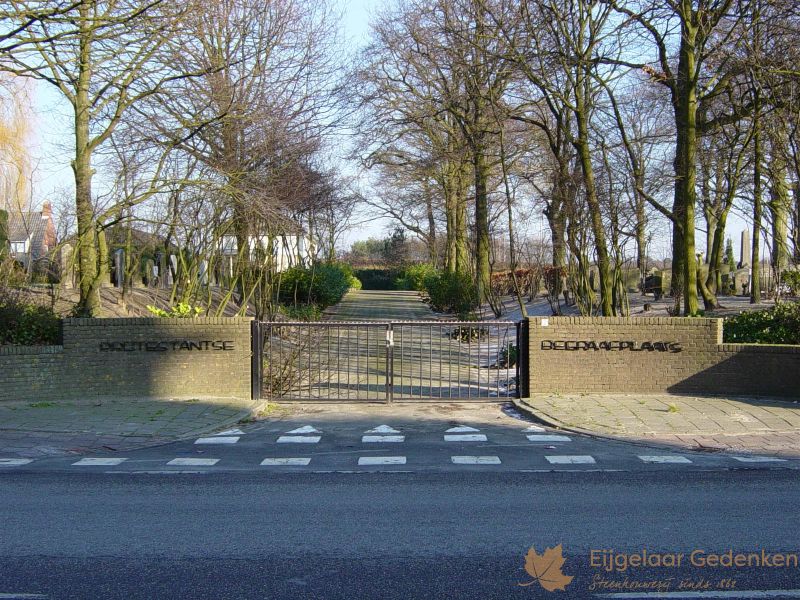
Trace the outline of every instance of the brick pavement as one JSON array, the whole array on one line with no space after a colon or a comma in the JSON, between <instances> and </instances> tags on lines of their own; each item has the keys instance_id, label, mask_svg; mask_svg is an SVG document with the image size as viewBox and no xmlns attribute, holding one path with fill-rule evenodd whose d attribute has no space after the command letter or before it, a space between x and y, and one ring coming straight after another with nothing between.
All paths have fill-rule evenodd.
<instances>
[{"instance_id":1,"label":"brick pavement","mask_svg":"<svg viewBox=\"0 0 800 600\"><path fill-rule=\"evenodd\" d=\"M193 400L94 398L82 401L49 401L4 403L0 404L0 457L35 457L114 450L126 450L160 444L216 430L239 422L250 417L261 409L264 403L230 398L201 398Z\"/></svg>"},{"instance_id":2,"label":"brick pavement","mask_svg":"<svg viewBox=\"0 0 800 600\"><path fill-rule=\"evenodd\" d=\"M554 395L537 395L518 401L518 406L549 425L573 431L616 439L668 445L697 450L742 452L800 458L800 403L762 398L742 397L701 397L660 394L600 394Z\"/></svg>"}]
</instances>

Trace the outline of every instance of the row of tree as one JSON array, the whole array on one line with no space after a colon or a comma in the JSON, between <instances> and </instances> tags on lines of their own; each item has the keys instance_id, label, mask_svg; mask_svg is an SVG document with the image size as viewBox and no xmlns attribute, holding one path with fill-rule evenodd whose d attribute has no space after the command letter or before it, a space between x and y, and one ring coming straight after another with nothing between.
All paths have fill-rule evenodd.
<instances>
[{"instance_id":1,"label":"row of tree","mask_svg":"<svg viewBox=\"0 0 800 600\"><path fill-rule=\"evenodd\" d=\"M542 211L550 228L553 267L567 274L573 293L589 296L586 308L609 316L625 312L623 270L627 246L634 245L637 264L644 279L649 243L659 229L671 228L672 288L676 314L698 315L701 297L706 308L718 306L728 216L736 209L753 224L751 300L760 300L761 239L769 238L772 264L778 275L800 257L800 154L798 150L800 11L796 2L785 0L404 0L384 9L375 20L372 40L355 72L361 86L360 157L378 172L382 192L371 202L427 243L433 262L440 259L436 248L445 247L441 263L449 271L474 273L481 297L486 299L490 285L492 234L502 232L509 240L512 272L520 246L514 226L532 207ZM595 268L599 276L599 297L595 303L588 277ZM697 255L696 232L706 231L704 260Z\"/></svg>"}]
</instances>

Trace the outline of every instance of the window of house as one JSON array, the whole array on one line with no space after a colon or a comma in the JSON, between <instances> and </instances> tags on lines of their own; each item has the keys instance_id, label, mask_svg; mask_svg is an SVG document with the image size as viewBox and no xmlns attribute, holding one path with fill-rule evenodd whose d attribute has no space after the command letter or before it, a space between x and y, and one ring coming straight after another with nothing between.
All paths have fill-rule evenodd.
<instances>
[{"instance_id":1,"label":"window of house","mask_svg":"<svg viewBox=\"0 0 800 600\"><path fill-rule=\"evenodd\" d=\"M28 252L29 242L28 240L23 241L11 242L10 246L12 254L23 254Z\"/></svg>"}]
</instances>

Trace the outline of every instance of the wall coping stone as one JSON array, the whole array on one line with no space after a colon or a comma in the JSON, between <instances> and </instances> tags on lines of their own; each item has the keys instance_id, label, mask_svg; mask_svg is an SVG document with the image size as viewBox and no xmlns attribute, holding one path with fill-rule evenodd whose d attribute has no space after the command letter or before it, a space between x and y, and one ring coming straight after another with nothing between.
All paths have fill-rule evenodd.
<instances>
[{"instance_id":1,"label":"wall coping stone","mask_svg":"<svg viewBox=\"0 0 800 600\"><path fill-rule=\"evenodd\" d=\"M189 326L206 325L235 325L253 322L253 317L215 317L181 318L141 317L139 318L69 318L63 319L64 323L73 327L88 326L112 326L149 325Z\"/></svg>"},{"instance_id":2,"label":"wall coping stone","mask_svg":"<svg viewBox=\"0 0 800 600\"><path fill-rule=\"evenodd\" d=\"M529 317L529 321L541 326L541 320L546 319L553 325L668 325L686 325L714 327L723 319L715 318L685 317L586 317L564 316L545 317Z\"/></svg>"},{"instance_id":3,"label":"wall coping stone","mask_svg":"<svg viewBox=\"0 0 800 600\"><path fill-rule=\"evenodd\" d=\"M0 346L0 356L11 355L28 355L53 354L62 353L65 348L61 345L48 345L32 346L10 345L8 346Z\"/></svg>"}]
</instances>

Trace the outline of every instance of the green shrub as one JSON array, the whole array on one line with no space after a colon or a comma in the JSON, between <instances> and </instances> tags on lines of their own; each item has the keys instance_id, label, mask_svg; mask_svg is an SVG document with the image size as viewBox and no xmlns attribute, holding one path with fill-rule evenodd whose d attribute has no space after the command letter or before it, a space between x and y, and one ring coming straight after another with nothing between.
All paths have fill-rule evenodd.
<instances>
[{"instance_id":1,"label":"green shrub","mask_svg":"<svg viewBox=\"0 0 800 600\"><path fill-rule=\"evenodd\" d=\"M312 304L300 304L296 305L279 305L279 311L287 317L291 321L303 321L307 322L318 321L322 318L322 311L319 306Z\"/></svg>"},{"instance_id":2,"label":"green shrub","mask_svg":"<svg viewBox=\"0 0 800 600\"><path fill-rule=\"evenodd\" d=\"M360 280L354 275L350 275L350 283L349 285L351 290L361 290L362 288L362 284Z\"/></svg>"},{"instance_id":3,"label":"green shrub","mask_svg":"<svg viewBox=\"0 0 800 600\"><path fill-rule=\"evenodd\" d=\"M402 275L401 271L394 269L365 268L355 270L354 274L362 283L363 289L368 290L393 290L397 289L397 281Z\"/></svg>"},{"instance_id":4,"label":"green shrub","mask_svg":"<svg viewBox=\"0 0 800 600\"><path fill-rule=\"evenodd\" d=\"M460 319L469 319L470 315L478 306L478 298L476 285L469 275L461 273L435 272L425 278L425 289L431 306L435 311L453 313L458 315Z\"/></svg>"},{"instance_id":5,"label":"green shrub","mask_svg":"<svg viewBox=\"0 0 800 600\"><path fill-rule=\"evenodd\" d=\"M205 311L201 306L193 306L185 302L181 302L166 310L150 305L147 306L148 311L157 317L166 318L195 318L201 315Z\"/></svg>"},{"instance_id":6,"label":"green shrub","mask_svg":"<svg viewBox=\"0 0 800 600\"><path fill-rule=\"evenodd\" d=\"M726 318L724 322L724 342L729 343L793 344L800 344L800 302L783 302L768 310L744 312L736 316Z\"/></svg>"},{"instance_id":7,"label":"green shrub","mask_svg":"<svg viewBox=\"0 0 800 600\"><path fill-rule=\"evenodd\" d=\"M8 344L23 345L58 344L60 336L60 319L51 308L26 301L20 297L7 291L0 291L0 345Z\"/></svg>"},{"instance_id":8,"label":"green shrub","mask_svg":"<svg viewBox=\"0 0 800 600\"><path fill-rule=\"evenodd\" d=\"M283 303L296 305L301 304L316 304L322 309L339 302L350 288L354 276L351 268L347 265L339 263L332 263L328 264L320 264L309 268L303 267L294 267L281 274L280 299Z\"/></svg>"},{"instance_id":9,"label":"green shrub","mask_svg":"<svg viewBox=\"0 0 800 600\"><path fill-rule=\"evenodd\" d=\"M784 271L782 274L783 280L789 289L792 295L800 295L800 271Z\"/></svg>"},{"instance_id":10,"label":"green shrub","mask_svg":"<svg viewBox=\"0 0 800 600\"><path fill-rule=\"evenodd\" d=\"M516 366L518 358L518 348L516 344L508 343L505 348L500 350L498 360L498 367L503 368L512 368Z\"/></svg>"},{"instance_id":11,"label":"green shrub","mask_svg":"<svg viewBox=\"0 0 800 600\"><path fill-rule=\"evenodd\" d=\"M410 266L405 269L402 277L397 280L397 289L411 290L421 292L426 291L425 282L426 278L436 274L436 269L431 263L419 263Z\"/></svg>"}]
</instances>

